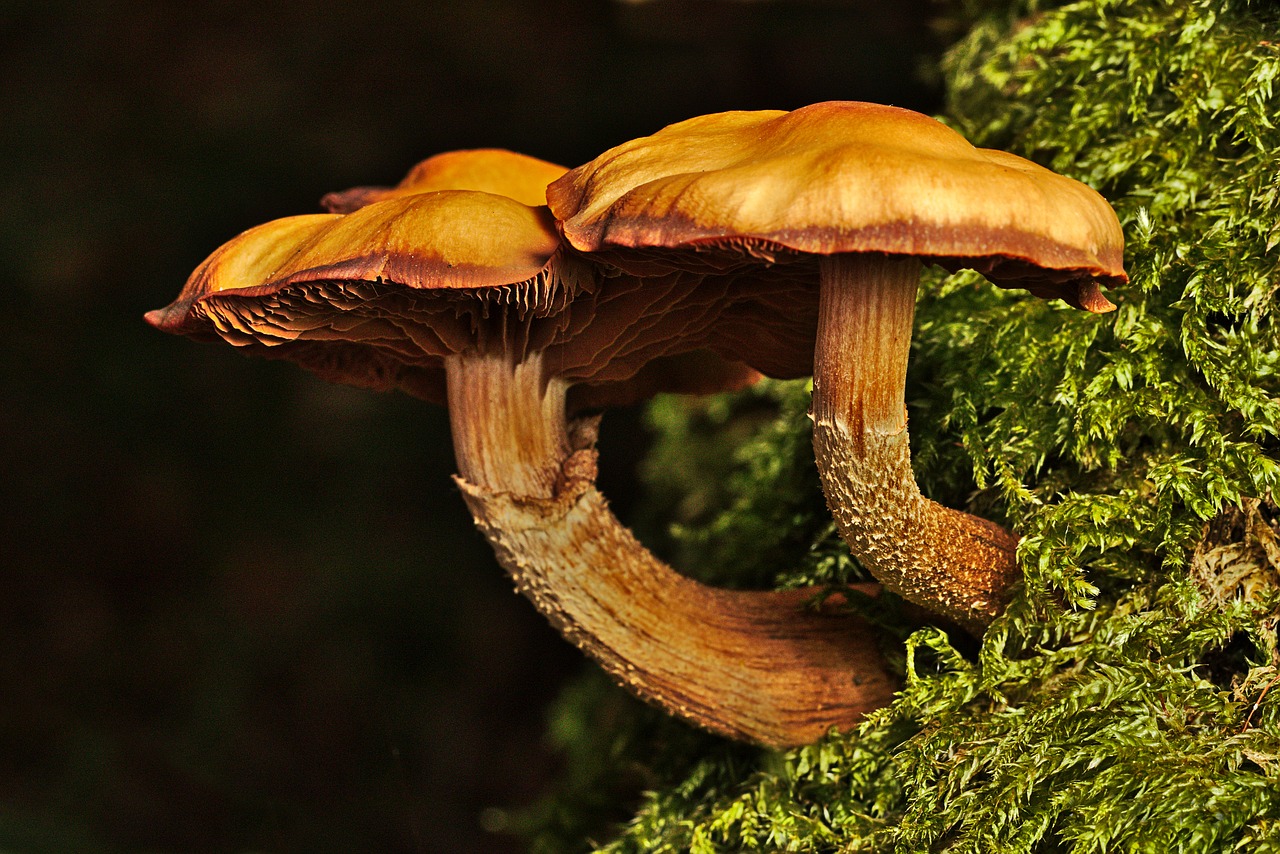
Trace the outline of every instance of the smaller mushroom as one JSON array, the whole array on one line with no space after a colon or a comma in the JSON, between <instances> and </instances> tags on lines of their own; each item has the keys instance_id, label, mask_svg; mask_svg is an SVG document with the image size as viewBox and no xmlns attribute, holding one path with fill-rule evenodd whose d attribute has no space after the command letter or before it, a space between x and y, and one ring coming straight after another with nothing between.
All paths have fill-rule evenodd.
<instances>
[{"instance_id":1,"label":"smaller mushroom","mask_svg":"<svg viewBox=\"0 0 1280 854\"><path fill-rule=\"evenodd\" d=\"M886 587L979 633L1002 607L1017 576L1015 536L992 522L936 504L921 495L912 472L903 397L918 278L923 263L978 270L998 286L1021 288L1095 313L1114 309L1098 286L1124 283L1122 231L1111 207L1091 188L1008 153L976 148L947 126L911 110L854 102L825 102L796 110L722 113L695 118L618 146L556 180L548 189L549 203L571 245L637 276L677 270L809 282L809 296L788 313L807 322L807 333L789 338L790 359L769 353L769 365L747 356L748 363L770 375L813 373L814 450L830 509L853 553Z\"/></svg>"},{"instance_id":2,"label":"smaller mushroom","mask_svg":"<svg viewBox=\"0 0 1280 854\"><path fill-rule=\"evenodd\" d=\"M588 410L664 390L699 391L739 387L759 377L736 356L737 346L719 321L728 312L760 313L788 292L789 285L755 287L678 272L647 278L605 273L562 244L549 211L500 193L503 179L482 190L441 188L440 183L476 184L463 153L449 156L449 170L427 160L400 189L340 194L330 206L351 212L288 218L251 229L220 248L195 271L175 304L147 316L160 329L201 338L217 338L266 355L292 359L329 379L380 388L400 387L427 399L447 398L461 491L478 525L519 588L560 631L634 692L684 718L721 734L773 746L803 744L888 702L894 689L868 626L851 616L807 605L819 592L718 590L685 578L658 560L617 520L594 485L596 417ZM490 177L495 158L510 164L514 155L470 154ZM542 180L538 164L519 185Z\"/></svg>"}]
</instances>

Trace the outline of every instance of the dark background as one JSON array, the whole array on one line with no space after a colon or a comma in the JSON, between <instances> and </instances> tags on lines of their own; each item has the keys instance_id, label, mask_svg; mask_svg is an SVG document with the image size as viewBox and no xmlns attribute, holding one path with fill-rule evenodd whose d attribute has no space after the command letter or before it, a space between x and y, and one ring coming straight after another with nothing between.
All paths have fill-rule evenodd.
<instances>
[{"instance_id":1,"label":"dark background","mask_svg":"<svg viewBox=\"0 0 1280 854\"><path fill-rule=\"evenodd\" d=\"M936 111L939 93L921 69L935 64L942 40L927 24L938 9L928 2L610 2L606 0L411 2L0 3L0 676L0 847L7 852L493 852L519 850L519 842L481 829L483 810L530 803L558 762L542 740L545 705L583 661L512 590L476 534L448 477L453 469L444 411L408 398L326 385L287 364L247 360L228 348L169 338L144 325L141 314L170 302L198 261L237 231L272 218L315 210L321 194L356 184L393 183L416 161L441 150L498 145L573 166L619 142L700 113L729 109L791 108L826 99L865 99ZM644 449L634 411L605 421L603 486L625 518L636 492L630 465Z\"/></svg>"}]
</instances>

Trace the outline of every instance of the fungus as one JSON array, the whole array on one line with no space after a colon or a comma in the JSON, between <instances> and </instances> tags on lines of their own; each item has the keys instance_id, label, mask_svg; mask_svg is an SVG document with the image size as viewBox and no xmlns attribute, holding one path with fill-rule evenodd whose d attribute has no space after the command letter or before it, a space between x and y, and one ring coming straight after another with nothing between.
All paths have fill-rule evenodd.
<instances>
[{"instance_id":1,"label":"fungus","mask_svg":"<svg viewBox=\"0 0 1280 854\"><path fill-rule=\"evenodd\" d=\"M813 375L814 446L825 494L840 531L855 555L887 588L979 634L1002 607L1017 576L1015 536L992 522L936 504L921 495L911 469L904 401L905 376L919 273L924 263L977 270L998 286L1020 288L1097 313L1114 309L1098 287L1127 281L1122 266L1123 236L1112 208L1091 188L1013 155L975 147L942 123L909 110L855 102L826 102L791 111L732 112L698 117L615 147L549 185L547 199L570 245L635 275L665 275L677 269L760 280L773 276L808 282L807 296L788 310L789 330L778 332L780 351L747 355L748 363L769 375ZM795 335L795 322L802 319L807 329Z\"/></svg>"},{"instance_id":2,"label":"fungus","mask_svg":"<svg viewBox=\"0 0 1280 854\"><path fill-rule=\"evenodd\" d=\"M815 591L760 592L713 589L678 574L652 556L612 514L595 486L595 408L665 390L700 391L739 387L757 378L721 335L744 335L740 316L769 311L789 298L789 284L754 285L679 272L643 278L603 271L562 244L549 211L502 194L501 180L479 191L406 181L400 190L341 194L336 213L287 218L257 227L226 243L195 271L175 304L147 315L155 327L199 338L219 338L260 353L294 360L329 379L385 389L397 387L431 400L447 399L462 494L473 516L518 587L560 631L639 695L717 733L778 747L805 743L888 702L893 690L868 627L854 618L807 606ZM461 156L454 154L446 184L473 186ZM428 160L414 175L446 173ZM488 169L496 155L486 151L475 159Z\"/></svg>"}]
</instances>

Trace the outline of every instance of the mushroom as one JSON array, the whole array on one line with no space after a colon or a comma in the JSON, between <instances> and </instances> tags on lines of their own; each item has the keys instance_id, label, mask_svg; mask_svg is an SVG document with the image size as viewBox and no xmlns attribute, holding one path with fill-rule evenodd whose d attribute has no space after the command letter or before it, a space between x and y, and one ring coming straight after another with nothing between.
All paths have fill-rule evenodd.
<instances>
[{"instance_id":1,"label":"mushroom","mask_svg":"<svg viewBox=\"0 0 1280 854\"><path fill-rule=\"evenodd\" d=\"M1084 185L1008 153L976 148L947 126L913 111L867 103L826 102L791 111L732 112L697 117L616 147L551 183L547 199L570 245L632 274L653 275L679 270L806 280L810 296L789 312L811 324L804 334L791 337L791 364L770 366L746 360L766 373L813 374L814 451L830 509L853 554L890 590L979 634L1005 603L1017 575L1015 536L992 522L936 504L921 495L911 468L903 390L921 264L976 269L1000 287L1021 288L1096 313L1114 309L1098 287L1126 282L1122 264L1123 237L1116 215L1101 196Z\"/></svg>"},{"instance_id":2,"label":"mushroom","mask_svg":"<svg viewBox=\"0 0 1280 854\"><path fill-rule=\"evenodd\" d=\"M253 228L219 248L195 271L175 304L147 315L153 326L198 338L219 338L257 353L292 359L329 379L385 389L397 387L431 400L447 397L462 496L517 586L565 635L640 696L714 732L775 747L805 743L888 702L894 690L869 627L830 604L810 608L815 590L773 592L714 589L680 575L651 555L615 517L595 487L597 408L667 390L703 392L742 386L758 377L736 353L744 322L721 324L722 315L767 312L790 298L790 283L765 285L676 272L643 278L603 270L563 245L549 211L503 194L500 180L484 191L408 181L396 190L361 190L330 198L332 207L350 212L291 217ZM448 183L471 186L463 155L454 154ZM420 176L446 172L428 160L413 172ZM495 153L475 153L475 163L492 167Z\"/></svg>"}]
</instances>

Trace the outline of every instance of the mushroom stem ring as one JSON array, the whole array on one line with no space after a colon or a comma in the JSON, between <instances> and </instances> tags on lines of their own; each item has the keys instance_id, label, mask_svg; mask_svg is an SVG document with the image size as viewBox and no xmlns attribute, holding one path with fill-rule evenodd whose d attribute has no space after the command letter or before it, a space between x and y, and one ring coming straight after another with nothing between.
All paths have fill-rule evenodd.
<instances>
[{"instance_id":1,"label":"mushroom stem ring","mask_svg":"<svg viewBox=\"0 0 1280 854\"><path fill-rule=\"evenodd\" d=\"M820 260L820 292L812 406L815 458L831 512L852 553L887 587L910 601L922 602L978 635L998 612L1018 574L1015 556L1016 538L1002 527L981 518L937 504L921 496L912 472L904 393L920 262L915 259L862 254L829 256Z\"/></svg>"},{"instance_id":2,"label":"mushroom stem ring","mask_svg":"<svg viewBox=\"0 0 1280 854\"><path fill-rule=\"evenodd\" d=\"M539 353L515 363L507 355L466 353L446 358L449 403L462 494L477 523L520 590L568 638L631 690L677 715L723 735L776 747L808 743L836 724L849 724L890 700L894 689L867 628L852 618L807 607L814 590L769 592L725 590L706 586L681 575L654 557L616 518L595 486L595 418L565 422L563 380L544 377Z\"/></svg>"}]
</instances>

